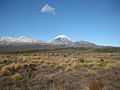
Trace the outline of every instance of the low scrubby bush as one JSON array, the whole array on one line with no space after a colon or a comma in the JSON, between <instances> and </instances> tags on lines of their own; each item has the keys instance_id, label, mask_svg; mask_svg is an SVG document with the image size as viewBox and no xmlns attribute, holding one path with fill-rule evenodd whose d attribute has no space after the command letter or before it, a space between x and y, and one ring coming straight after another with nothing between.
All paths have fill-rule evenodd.
<instances>
[{"instance_id":1,"label":"low scrubby bush","mask_svg":"<svg viewBox=\"0 0 120 90\"><path fill-rule=\"evenodd\" d=\"M17 81L22 79L22 78L21 74L17 73L11 76L11 78L12 80Z\"/></svg>"}]
</instances>

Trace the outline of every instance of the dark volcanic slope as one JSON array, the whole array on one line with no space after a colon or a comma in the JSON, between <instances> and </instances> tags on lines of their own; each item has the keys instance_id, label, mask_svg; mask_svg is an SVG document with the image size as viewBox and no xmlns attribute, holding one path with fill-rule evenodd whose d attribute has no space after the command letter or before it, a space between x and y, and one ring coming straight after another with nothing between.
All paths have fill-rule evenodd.
<instances>
[{"instance_id":1,"label":"dark volcanic slope","mask_svg":"<svg viewBox=\"0 0 120 90\"><path fill-rule=\"evenodd\" d=\"M25 43L27 44L13 45L15 44L7 45L1 45L0 48L0 52L11 52L20 51L33 50L39 50L50 49L59 47L61 46L57 46L48 44L29 44Z\"/></svg>"}]
</instances>

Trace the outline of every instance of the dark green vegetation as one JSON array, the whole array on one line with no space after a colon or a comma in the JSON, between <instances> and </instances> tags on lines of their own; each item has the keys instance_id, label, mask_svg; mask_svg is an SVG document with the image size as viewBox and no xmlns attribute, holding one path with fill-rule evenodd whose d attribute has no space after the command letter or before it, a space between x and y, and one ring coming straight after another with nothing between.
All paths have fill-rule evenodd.
<instances>
[{"instance_id":1,"label":"dark green vegetation","mask_svg":"<svg viewBox=\"0 0 120 90\"><path fill-rule=\"evenodd\" d=\"M120 52L120 47L96 47L96 48L93 48L93 47L60 47L60 46L58 46L56 47L56 46L53 46L51 47L49 46L49 49L48 46L45 47L45 45L44 45L44 48L40 46L40 47L37 48L35 49L34 47L33 49L30 49L31 48L31 45L30 46L27 46L24 48L23 49L19 50L16 49L16 47L14 48L14 46L13 47L14 49L11 50L4 50L4 48L2 48L3 49L3 51L2 50L0 51L1 53L10 53L11 54L11 53L42 53L42 52L53 52L53 53L69 53L72 52L72 53L74 52L77 53L78 52L78 53L82 51L82 52L98 52L98 53L109 53L109 52L112 52L113 53L113 52ZM14 50L15 48L16 50ZM40 48L41 47L41 49ZM27 48L29 48L27 49ZM24 47L24 46L23 46ZM9 47L8 48L9 48ZM27 48L26 48L27 47ZM7 49L7 48L6 48ZM19 49L20 49L20 48ZM25 48L26 48L26 49ZM39 49L38 49L39 48Z\"/></svg>"},{"instance_id":2,"label":"dark green vegetation","mask_svg":"<svg viewBox=\"0 0 120 90\"><path fill-rule=\"evenodd\" d=\"M19 51L11 52L5 52L0 54L0 90L119 90L120 88L120 48L114 48L108 47L106 48L56 48L40 50L35 50L23 51L17 52Z\"/></svg>"}]
</instances>

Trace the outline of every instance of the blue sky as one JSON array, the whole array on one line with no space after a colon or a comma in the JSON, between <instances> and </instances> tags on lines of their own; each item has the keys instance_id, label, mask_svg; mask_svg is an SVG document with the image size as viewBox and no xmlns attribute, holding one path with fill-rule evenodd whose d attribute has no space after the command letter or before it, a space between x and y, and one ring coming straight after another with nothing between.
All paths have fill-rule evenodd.
<instances>
[{"instance_id":1,"label":"blue sky","mask_svg":"<svg viewBox=\"0 0 120 90\"><path fill-rule=\"evenodd\" d=\"M5 36L14 36L12 37L26 36L31 37L35 39L43 40L47 41L50 40L58 35L63 34L64 34L70 37L73 41L79 40L83 40L93 42L97 44L104 45L109 45L120 46L120 0L0 0L0 37Z\"/></svg>"}]
</instances>

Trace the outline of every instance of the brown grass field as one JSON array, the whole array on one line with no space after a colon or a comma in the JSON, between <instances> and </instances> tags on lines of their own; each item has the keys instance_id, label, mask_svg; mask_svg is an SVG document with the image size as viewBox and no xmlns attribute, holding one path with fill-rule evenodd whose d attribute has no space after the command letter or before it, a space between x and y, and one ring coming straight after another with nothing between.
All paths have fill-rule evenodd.
<instances>
[{"instance_id":1,"label":"brown grass field","mask_svg":"<svg viewBox=\"0 0 120 90\"><path fill-rule=\"evenodd\" d=\"M14 53L6 53L0 54L0 90L120 90L120 52L108 52L106 53L102 52L82 51L73 51L71 50L67 52L54 51L48 52L34 52Z\"/></svg>"}]
</instances>

